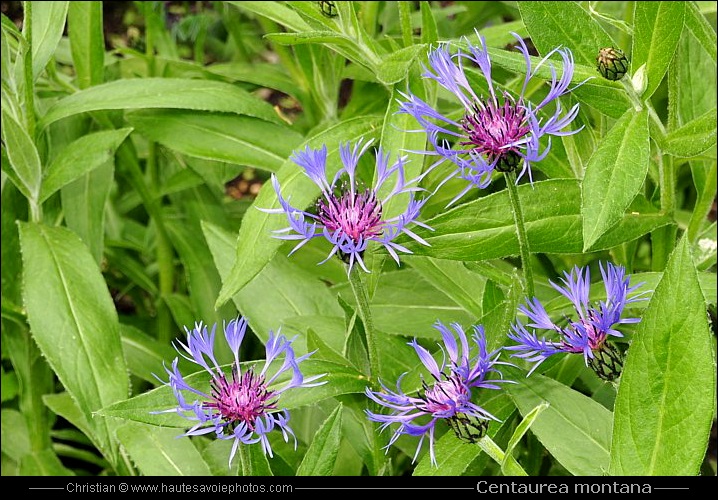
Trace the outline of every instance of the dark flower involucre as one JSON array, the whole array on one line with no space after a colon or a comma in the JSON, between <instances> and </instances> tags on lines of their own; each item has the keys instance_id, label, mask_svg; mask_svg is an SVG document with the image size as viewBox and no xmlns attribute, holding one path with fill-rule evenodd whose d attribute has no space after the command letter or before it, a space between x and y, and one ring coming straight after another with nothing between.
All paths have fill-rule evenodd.
<instances>
[{"instance_id":1,"label":"dark flower involucre","mask_svg":"<svg viewBox=\"0 0 718 500\"><path fill-rule=\"evenodd\" d=\"M435 166L448 159L457 167L443 182L457 175L468 182L467 187L448 204L453 204L473 187L486 188L490 183L493 170L513 171L523 159L523 166L517 180L527 173L532 181L531 164L541 160L550 152L550 140L542 151L538 141L544 136L558 136L574 134L579 130L566 130L580 110L577 103L564 115L559 97L568 93L574 70L573 55L569 49L560 47L550 51L533 69L527 47L519 35L512 33L518 39L518 48L526 61L526 74L520 95L516 98L507 92L499 92L493 84L491 62L484 38L477 33L481 46L477 47L468 42L468 53L460 50L452 55L447 44L442 44L428 54L430 68L425 68L424 77L433 79L457 97L464 109L463 118L459 121L450 119L413 94L401 94L408 101L400 103L400 113L408 113L417 120L427 135L434 151L421 151L421 153L440 156ZM548 94L541 102L535 105L524 98L527 85L543 64L548 64L552 77ZM487 82L490 95L486 97L477 95L470 85L464 69L464 64L477 65ZM559 79L553 62L548 59L556 52L563 60L563 72ZM545 119L540 115L551 101L555 103L554 112ZM454 146L446 138L440 136L454 137Z\"/></svg>"},{"instance_id":2,"label":"dark flower involucre","mask_svg":"<svg viewBox=\"0 0 718 500\"><path fill-rule=\"evenodd\" d=\"M530 369L528 376L547 358L558 353L575 353L583 355L587 366L591 366L603 380L613 380L619 376L622 365L622 356L608 340L610 336L623 337L622 333L614 328L618 324L640 323L640 318L621 318L623 311L627 304L649 298L643 296L651 291L646 291L630 296L643 282L633 286L629 286L630 278L625 275L625 269L608 262L605 267L599 263L607 298L595 304L589 303L590 275L589 267L581 268L575 266L570 273L564 272L563 286L550 282L553 287L571 301L576 313L575 319L568 318L568 326L560 326L550 319L543 305L535 297L527 301L525 306L520 306L519 310L529 318L530 322L525 326L518 320L512 325L513 332L507 336L519 344L505 348L519 352L513 356L523 358L536 364ZM559 333L559 340L555 341L537 337L535 331L529 332L526 326Z\"/></svg>"},{"instance_id":3,"label":"dark flower involucre","mask_svg":"<svg viewBox=\"0 0 718 500\"><path fill-rule=\"evenodd\" d=\"M210 376L209 391L205 392L189 385L178 369L179 357L173 360L171 368L164 367L170 379L163 383L172 389L179 405L175 408L152 413L177 413L196 423L183 436L190 436L214 433L218 439L233 440L229 461L230 465L240 444L252 444L260 442L265 454L273 456L267 435L276 428L281 431L285 440L294 435L288 424L290 416L286 409L279 409L280 396L287 390L300 387L313 387L327 382L316 382L326 374L304 378L298 364L309 357L311 353L296 358L290 341L283 335L270 331L266 347L266 358L261 369L257 372L258 365L240 368L239 350L247 328L247 320L239 317L224 326L224 338L234 356L229 379L218 363L214 353L216 323L210 331L200 321L191 331L186 328L187 344L177 341L176 350L186 359L202 367ZM292 378L281 384L277 383L278 376L289 371Z\"/></svg>"},{"instance_id":4,"label":"dark flower involucre","mask_svg":"<svg viewBox=\"0 0 718 500\"><path fill-rule=\"evenodd\" d=\"M370 399L392 411L387 415L366 410L369 420L381 423L381 431L393 424L399 424L387 445L387 449L402 435L421 436L414 459L421 448L424 438L428 434L431 463L436 465L434 450L434 433L436 422L444 419L460 439L476 443L485 433L489 420L499 420L472 401L472 388L500 389L499 383L508 381L501 378L488 380L487 376L492 372L500 374L495 365L508 363L498 361L500 349L488 353L483 326L474 326L472 339L477 351L472 355L473 348L469 343L462 327L456 323L451 324L451 330L437 320L435 327L441 334L444 344L439 346L444 356L440 367L430 352L413 340L410 344L415 350L421 362L429 372L433 381L423 381L421 390L414 396L405 395L400 386L404 373L396 382L396 392L390 389L380 382L382 391L373 391L367 387L365 393Z\"/></svg>"},{"instance_id":5,"label":"dark flower involucre","mask_svg":"<svg viewBox=\"0 0 718 500\"><path fill-rule=\"evenodd\" d=\"M392 241L402 232L425 246L429 244L409 229L409 225L413 224L432 230L418 219L421 210L427 199L415 200L412 193L421 189L416 186L422 177L406 181L404 171L405 157L399 158L389 166L389 156L379 147L376 153L376 184L372 187L363 187L357 178L356 169L359 161L373 141L359 140L352 150L349 143L340 146L341 167L330 182L326 174L327 154L326 145L317 150L308 147L303 151L295 152L292 159L321 190L315 213L292 207L289 197L282 197L278 179L272 174L272 180L281 208L260 210L270 213L285 213L290 226L274 232L276 238L299 241L290 255L314 238L324 237L334 246L323 263L337 253L347 264L349 273L356 263L368 273L362 256L371 240L383 245L399 265L398 252L412 253L406 248ZM404 212L389 219L384 218L383 208L390 199L402 193L409 193L408 206ZM392 175L396 178L394 185L385 196L380 197L379 193Z\"/></svg>"}]
</instances>

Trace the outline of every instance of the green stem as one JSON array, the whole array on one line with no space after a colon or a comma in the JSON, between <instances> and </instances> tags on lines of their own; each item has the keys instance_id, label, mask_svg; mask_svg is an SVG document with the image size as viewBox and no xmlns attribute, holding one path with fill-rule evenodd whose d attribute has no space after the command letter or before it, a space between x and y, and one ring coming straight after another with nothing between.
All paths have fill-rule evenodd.
<instances>
[{"instance_id":1,"label":"green stem","mask_svg":"<svg viewBox=\"0 0 718 500\"><path fill-rule=\"evenodd\" d=\"M23 4L24 15L23 26L23 34L26 43L24 57L24 65L23 69L25 84L24 88L25 96L26 123L28 135L35 141L35 129L36 125L34 103L34 81L32 65L33 65L32 54L32 3L26 0Z\"/></svg>"},{"instance_id":2,"label":"green stem","mask_svg":"<svg viewBox=\"0 0 718 500\"><path fill-rule=\"evenodd\" d=\"M485 453L502 467L502 471L506 470L507 475L526 476L528 475L517 461L510 455L506 456L503 450L487 435L486 435L477 442L479 446Z\"/></svg>"},{"instance_id":3,"label":"green stem","mask_svg":"<svg viewBox=\"0 0 718 500\"><path fill-rule=\"evenodd\" d=\"M355 265L349 274L349 281L357 303L359 313L364 325L369 359L370 369L369 380L375 380L379 375L379 363L375 332L372 314L370 309L369 298L366 286L360 267Z\"/></svg>"},{"instance_id":4,"label":"green stem","mask_svg":"<svg viewBox=\"0 0 718 500\"><path fill-rule=\"evenodd\" d=\"M166 231L160 229L161 224L157 224L157 238L156 255L158 266L158 280L159 298L156 305L157 309L157 339L163 343L168 343L173 339L172 330L172 317L164 298L172 294L174 283L173 250ZM150 175L153 191L156 193L161 191L161 178L157 161L157 143L149 140L148 147L148 154L146 162L146 170ZM155 49L154 45L155 33L151 26L145 32L145 54L147 62L147 71L148 77L154 77L156 73ZM145 4L145 19L150 19L153 14L153 5L149 2ZM162 201L158 198L156 216L162 218L161 211Z\"/></svg>"},{"instance_id":5,"label":"green stem","mask_svg":"<svg viewBox=\"0 0 718 500\"><path fill-rule=\"evenodd\" d=\"M530 298L534 296L534 288L532 268L530 258L530 252L521 205L516 184L516 175L514 171L504 173L511 204L516 228L525 284L526 293Z\"/></svg>"}]
</instances>

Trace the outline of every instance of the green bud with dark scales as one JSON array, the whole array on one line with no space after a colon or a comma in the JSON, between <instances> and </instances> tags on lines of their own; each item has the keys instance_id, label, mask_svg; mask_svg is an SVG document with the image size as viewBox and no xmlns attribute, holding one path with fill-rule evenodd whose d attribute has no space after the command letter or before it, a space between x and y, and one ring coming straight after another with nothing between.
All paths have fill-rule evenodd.
<instances>
[{"instance_id":1,"label":"green bud with dark scales","mask_svg":"<svg viewBox=\"0 0 718 500\"><path fill-rule=\"evenodd\" d=\"M620 80L626 73L628 69L628 61L623 52L619 49L609 47L600 49L596 58L597 62L597 68L603 77L609 80L614 81Z\"/></svg>"},{"instance_id":2,"label":"green bud with dark scales","mask_svg":"<svg viewBox=\"0 0 718 500\"><path fill-rule=\"evenodd\" d=\"M478 443L479 440L484 437L488 429L489 421L486 419L482 419L462 413L458 413L446 420L448 425L459 439L465 442L473 444Z\"/></svg>"},{"instance_id":3,"label":"green bud with dark scales","mask_svg":"<svg viewBox=\"0 0 718 500\"><path fill-rule=\"evenodd\" d=\"M518 167L521 162L521 156L516 153L512 151L507 151L499 160L496 165L496 170L503 172L508 172L515 171Z\"/></svg>"},{"instance_id":4,"label":"green bud with dark scales","mask_svg":"<svg viewBox=\"0 0 718 500\"><path fill-rule=\"evenodd\" d=\"M593 350L594 357L589 360L589 365L598 376L602 380L610 382L616 380L621 374L623 366L624 354L618 349L614 343L605 342L600 348Z\"/></svg>"}]
</instances>

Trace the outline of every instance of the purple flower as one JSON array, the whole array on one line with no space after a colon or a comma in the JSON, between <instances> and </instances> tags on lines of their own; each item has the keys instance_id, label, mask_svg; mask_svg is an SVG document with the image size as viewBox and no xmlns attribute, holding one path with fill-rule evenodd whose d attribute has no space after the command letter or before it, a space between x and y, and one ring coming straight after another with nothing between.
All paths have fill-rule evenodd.
<instances>
[{"instance_id":1,"label":"purple flower","mask_svg":"<svg viewBox=\"0 0 718 500\"><path fill-rule=\"evenodd\" d=\"M278 332L276 336L270 330L266 348L266 360L258 372L259 365L241 368L239 361L239 350L247 328L247 319L238 317L224 326L224 337L235 358L231 366L231 377L227 376L216 360L214 353L216 323L210 331L200 321L191 332L186 327L187 343L177 342L175 349L186 359L204 368L210 375L209 391L205 392L190 386L178 369L178 357L173 360L171 369L164 367L170 379L163 383L172 388L178 403L176 408L152 413L177 413L196 423L183 436L203 435L214 432L219 439L233 440L229 461L230 465L239 445L261 442L265 455L274 456L267 435L274 429L281 431L285 440L294 435L288 424L290 416L286 409L279 409L280 396L288 389L317 386L327 382L317 382L324 374L304 379L298 364L312 354L296 357L290 341ZM281 383L277 382L278 376L290 371L291 379Z\"/></svg>"},{"instance_id":2,"label":"purple flower","mask_svg":"<svg viewBox=\"0 0 718 500\"><path fill-rule=\"evenodd\" d=\"M633 286L629 285L630 278L626 276L623 267L607 263L605 267L599 263L607 297L596 304L589 304L590 276L589 269L575 266L570 273L564 272L565 279L561 279L563 286L550 282L555 289L571 301L576 311L576 318L567 318L568 325L561 327L551 320L542 304L535 298L526 301L526 306L520 306L519 310L529 318L530 322L525 326L518 320L512 325L513 333L507 336L519 344L505 348L520 352L512 355L536 363L530 371L529 376L546 358L559 353L582 353L587 366L591 366L597 374L606 380L613 380L619 376L622 365L622 354L608 341L609 337L623 337L622 333L614 328L618 324L640 323L640 318L621 318L623 311L627 304L648 299L642 296L650 292L646 291L630 296L642 283ZM558 341L539 339L535 331L529 332L526 326L536 329L555 331L560 336Z\"/></svg>"},{"instance_id":3,"label":"purple flower","mask_svg":"<svg viewBox=\"0 0 718 500\"><path fill-rule=\"evenodd\" d=\"M538 141L545 135L552 136L570 135L579 131L565 130L578 114L579 108L577 103L564 115L559 97L569 92L574 68L573 56L569 49L556 48L549 53L533 69L526 44L518 34L512 33L518 40L518 48L524 57L527 69L521 93L517 98L505 91L499 92L492 82L491 63L484 38L477 33L482 47L477 47L468 42L468 53L460 51L451 55L447 44L442 44L427 55L430 69L425 67L424 77L433 79L457 97L464 109L464 115L458 122L443 115L413 94L402 94L408 101L400 103L400 113L408 113L417 120L426 133L434 150L421 153L441 156L434 166L447 159L457 167L445 181L457 175L470 183L449 205L454 203L473 187L484 189L490 184L492 172L496 170L505 172L515 170L523 159L523 166L517 180L527 172L532 181L531 164L540 161L548 154L551 142L542 150ZM549 92L537 106L523 98L526 88L538 69L548 63L552 76ZM464 70L465 63L478 66L488 84L489 96L478 96L470 85ZM557 52L563 60L563 71L560 79L552 62L547 59ZM555 102L554 111L544 120L541 113L550 102ZM446 136L453 138L450 143Z\"/></svg>"},{"instance_id":4,"label":"purple flower","mask_svg":"<svg viewBox=\"0 0 718 500\"><path fill-rule=\"evenodd\" d=\"M360 139L352 150L348 142L340 147L340 157L343 165L330 182L326 175L327 147L315 150L308 147L303 151L295 152L292 159L322 191L314 212L305 211L291 206L289 197L283 199L277 178L273 174L272 182L282 208L261 210L270 213L285 213L290 226L274 232L277 238L289 240L299 240L290 255L314 238L324 237L334 246L325 261L337 253L348 265L349 273L356 262L368 273L362 257L370 241L382 244L399 265L399 257L396 251L411 253L407 248L392 241L402 232L424 245L429 244L407 227L412 223L431 230L428 226L417 220L426 200L414 200L413 192L421 189L415 186L421 178L405 181L404 167L406 159L402 156L389 166L389 154L385 154L380 147L376 153L376 184L372 187L362 187L356 171L359 160L373 141L363 144ZM387 220L382 209L390 199L402 193L409 193L408 206L404 212ZM396 177L393 187L385 186L392 175ZM384 186L389 192L381 198L379 192Z\"/></svg>"},{"instance_id":5,"label":"purple flower","mask_svg":"<svg viewBox=\"0 0 718 500\"><path fill-rule=\"evenodd\" d=\"M440 420L445 420L460 439L475 443L485 434L489 420L499 420L472 401L472 388L499 389L498 383L508 381L501 379L486 380L491 371L500 374L495 365L504 363L498 361L500 349L491 352L487 351L483 326L474 326L473 340L477 350L473 356L464 329L457 323L451 323L453 331L437 321L435 328L442 334L443 346L439 344L443 357L440 367L428 350L418 344L415 339L409 343L415 350L421 362L431 375L433 382L422 381L422 390L415 396L406 395L399 386L404 374L397 380L396 393L380 382L382 391L376 392L367 388L365 393L371 400L391 410L391 414L385 415L366 410L369 420L381 423L381 431L395 423L399 424L387 446L391 446L402 434L421 436L414 459L421 448L424 438L428 433L431 463L436 465L433 445L435 425ZM458 345L455 336L460 340Z\"/></svg>"}]
</instances>

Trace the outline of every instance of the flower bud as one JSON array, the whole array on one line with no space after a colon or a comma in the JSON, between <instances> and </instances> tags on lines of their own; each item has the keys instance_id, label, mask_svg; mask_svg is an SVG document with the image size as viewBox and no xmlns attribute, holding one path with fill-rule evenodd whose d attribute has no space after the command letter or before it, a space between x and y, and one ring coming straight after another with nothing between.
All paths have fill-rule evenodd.
<instances>
[{"instance_id":1,"label":"flower bud","mask_svg":"<svg viewBox=\"0 0 718 500\"><path fill-rule=\"evenodd\" d=\"M463 413L457 413L446 420L448 424L458 438L465 442L473 444L478 443L480 439L486 435L489 423L488 419L482 419Z\"/></svg>"},{"instance_id":2,"label":"flower bud","mask_svg":"<svg viewBox=\"0 0 718 500\"><path fill-rule=\"evenodd\" d=\"M597 62L597 69L601 74L605 78L612 81L620 80L626 73L628 69L628 60L620 49L610 47L600 49L596 58Z\"/></svg>"},{"instance_id":3,"label":"flower bud","mask_svg":"<svg viewBox=\"0 0 718 500\"><path fill-rule=\"evenodd\" d=\"M590 359L589 364L595 373L604 381L614 381L620 376L623 367L624 355L612 342L606 342L600 347L593 350L594 357Z\"/></svg>"}]
</instances>

